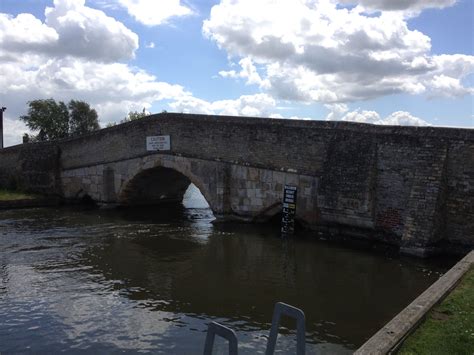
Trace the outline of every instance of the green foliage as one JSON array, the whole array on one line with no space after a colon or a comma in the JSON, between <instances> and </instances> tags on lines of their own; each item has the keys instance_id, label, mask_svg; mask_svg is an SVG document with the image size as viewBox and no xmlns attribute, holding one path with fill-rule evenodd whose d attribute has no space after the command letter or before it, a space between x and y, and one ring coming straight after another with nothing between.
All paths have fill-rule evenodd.
<instances>
[{"instance_id":1,"label":"green foliage","mask_svg":"<svg viewBox=\"0 0 474 355\"><path fill-rule=\"evenodd\" d=\"M39 197L36 195L30 194L14 191L2 189L0 189L0 201L10 201L19 200L34 199Z\"/></svg>"},{"instance_id":2,"label":"green foliage","mask_svg":"<svg viewBox=\"0 0 474 355\"><path fill-rule=\"evenodd\" d=\"M472 355L474 348L474 268L471 268L460 283L450 295L439 305L434 308L428 315L427 319L421 325L404 343L399 353L404 355L413 354L461 354Z\"/></svg>"},{"instance_id":3,"label":"green foliage","mask_svg":"<svg viewBox=\"0 0 474 355\"><path fill-rule=\"evenodd\" d=\"M35 100L28 102L28 114L19 118L26 123L27 127L34 131L40 132L35 136L24 135L24 140L28 142L39 141L54 140L64 138L73 135L80 135L100 128L96 111L90 108L89 104L82 101L71 100L67 106L63 101L56 102L53 98L42 100Z\"/></svg>"},{"instance_id":4,"label":"green foliage","mask_svg":"<svg viewBox=\"0 0 474 355\"><path fill-rule=\"evenodd\" d=\"M143 108L142 112L134 111L130 111L126 117L122 120L119 122L122 123L132 121L143 118L149 115L149 113L147 113L145 108Z\"/></svg>"},{"instance_id":5,"label":"green foliage","mask_svg":"<svg viewBox=\"0 0 474 355\"><path fill-rule=\"evenodd\" d=\"M29 135L28 133L24 133L22 139L23 143L32 143L37 141L37 137L33 135Z\"/></svg>"},{"instance_id":6,"label":"green foliage","mask_svg":"<svg viewBox=\"0 0 474 355\"><path fill-rule=\"evenodd\" d=\"M131 111L127 114L128 115L121 120L120 120L119 124L141 119L151 114L145 110L147 109L143 108L142 112L136 111ZM117 125L117 123L115 122L111 122L106 125L107 128Z\"/></svg>"},{"instance_id":7,"label":"green foliage","mask_svg":"<svg viewBox=\"0 0 474 355\"><path fill-rule=\"evenodd\" d=\"M96 130L100 129L97 112L93 109L91 109L88 103L81 101L71 100L68 105L69 111L69 115L70 135L80 135Z\"/></svg>"},{"instance_id":8,"label":"green foliage","mask_svg":"<svg viewBox=\"0 0 474 355\"><path fill-rule=\"evenodd\" d=\"M29 107L28 114L20 117L32 131L39 131L37 138L42 141L45 140L52 140L67 137L69 133L69 113L66 105L62 102L56 103L55 99L47 99L45 100L36 100L28 102Z\"/></svg>"}]
</instances>

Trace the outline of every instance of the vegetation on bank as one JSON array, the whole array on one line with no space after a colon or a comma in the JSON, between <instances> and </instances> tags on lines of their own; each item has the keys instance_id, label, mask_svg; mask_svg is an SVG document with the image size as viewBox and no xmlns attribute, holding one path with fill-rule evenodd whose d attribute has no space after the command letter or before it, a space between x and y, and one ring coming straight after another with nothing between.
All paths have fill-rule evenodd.
<instances>
[{"instance_id":1,"label":"vegetation on bank","mask_svg":"<svg viewBox=\"0 0 474 355\"><path fill-rule=\"evenodd\" d=\"M430 311L426 319L414 333L405 341L398 354L463 354L470 355L474 354L474 267L471 267L459 284L443 302Z\"/></svg>"},{"instance_id":2,"label":"vegetation on bank","mask_svg":"<svg viewBox=\"0 0 474 355\"><path fill-rule=\"evenodd\" d=\"M37 195L25 193L17 191L8 190L2 189L0 189L0 201L6 201L25 200L29 200L36 199L40 196Z\"/></svg>"}]
</instances>

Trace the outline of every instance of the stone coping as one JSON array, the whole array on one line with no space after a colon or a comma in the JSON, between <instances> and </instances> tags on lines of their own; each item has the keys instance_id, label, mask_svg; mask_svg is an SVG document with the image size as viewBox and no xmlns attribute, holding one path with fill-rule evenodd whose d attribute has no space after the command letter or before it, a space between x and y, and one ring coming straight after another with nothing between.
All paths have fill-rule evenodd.
<instances>
[{"instance_id":1,"label":"stone coping","mask_svg":"<svg viewBox=\"0 0 474 355\"><path fill-rule=\"evenodd\" d=\"M462 259L410 304L381 329L358 349L354 354L359 355L374 354L387 354L397 349L403 340L413 331L429 310L430 310L446 296L457 284L461 278L469 269L474 263L474 249Z\"/></svg>"}]
</instances>

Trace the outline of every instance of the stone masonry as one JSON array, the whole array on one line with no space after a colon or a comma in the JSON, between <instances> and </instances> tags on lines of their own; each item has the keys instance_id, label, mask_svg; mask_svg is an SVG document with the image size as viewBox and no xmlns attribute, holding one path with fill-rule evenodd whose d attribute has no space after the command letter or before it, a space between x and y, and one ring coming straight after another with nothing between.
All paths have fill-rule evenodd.
<instances>
[{"instance_id":1,"label":"stone masonry","mask_svg":"<svg viewBox=\"0 0 474 355\"><path fill-rule=\"evenodd\" d=\"M225 117L179 114L160 114L98 131L81 137L46 143L26 144L0 150L0 186L14 186L73 199L88 196L99 203L125 205L148 204L181 201L184 191L191 182L198 186L217 217L261 221L280 213L284 184L298 187L297 219L309 228L329 230L399 245L402 251L419 255L442 250L464 250L474 246L474 130L425 127L394 127L338 122L283 120L240 117ZM168 151L147 152L145 142L146 136L170 135L172 148Z\"/></svg>"}]
</instances>

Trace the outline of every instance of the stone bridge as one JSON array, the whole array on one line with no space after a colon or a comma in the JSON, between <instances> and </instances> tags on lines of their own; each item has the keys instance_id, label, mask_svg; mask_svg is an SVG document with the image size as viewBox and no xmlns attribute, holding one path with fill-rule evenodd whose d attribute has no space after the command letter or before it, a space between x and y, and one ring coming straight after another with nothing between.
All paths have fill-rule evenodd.
<instances>
[{"instance_id":1,"label":"stone bridge","mask_svg":"<svg viewBox=\"0 0 474 355\"><path fill-rule=\"evenodd\" d=\"M52 142L20 145L0 150L0 186L14 187L76 199L87 195L100 204L137 205L181 201L189 183L195 183L217 217L261 221L281 212L284 184L296 186L298 190L296 217L302 224L310 228L378 240L398 245L406 252L422 254L438 251L470 249L474 244L474 130L425 127L393 127L341 122L305 121L239 117L224 117L165 113L100 130L81 137ZM146 139L152 136L169 136L169 150L147 151Z\"/></svg>"}]
</instances>

